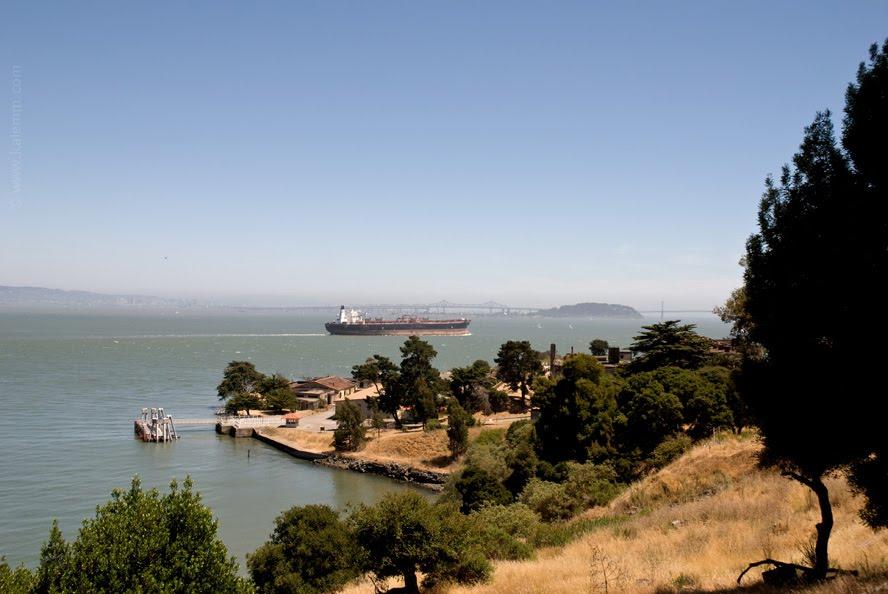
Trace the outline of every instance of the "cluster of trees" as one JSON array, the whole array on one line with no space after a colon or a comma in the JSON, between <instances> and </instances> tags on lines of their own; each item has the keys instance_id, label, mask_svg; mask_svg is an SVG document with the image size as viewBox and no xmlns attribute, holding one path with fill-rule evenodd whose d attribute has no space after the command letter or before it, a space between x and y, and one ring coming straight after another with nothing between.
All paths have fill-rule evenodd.
<instances>
[{"instance_id":1,"label":"cluster of trees","mask_svg":"<svg viewBox=\"0 0 888 594\"><path fill-rule=\"evenodd\" d=\"M278 373L267 375L258 371L253 363L246 361L231 361L226 367L223 373L223 379L217 387L218 398L225 402L226 411L232 414L245 410L248 415L251 410L263 409L277 412L296 409L296 396L291 387L289 379Z\"/></svg>"},{"instance_id":2,"label":"cluster of trees","mask_svg":"<svg viewBox=\"0 0 888 594\"><path fill-rule=\"evenodd\" d=\"M345 519L326 505L313 505L292 508L277 518L271 539L248 558L249 571L258 592L267 594L290 593L310 594L334 591L363 574L369 574L377 581L399 576L405 583L404 592L419 593L418 573L422 573L424 588L443 582L473 583L487 579L491 570L474 524L450 505L432 503L417 493L389 494L375 505L358 507Z\"/></svg>"}]
</instances>

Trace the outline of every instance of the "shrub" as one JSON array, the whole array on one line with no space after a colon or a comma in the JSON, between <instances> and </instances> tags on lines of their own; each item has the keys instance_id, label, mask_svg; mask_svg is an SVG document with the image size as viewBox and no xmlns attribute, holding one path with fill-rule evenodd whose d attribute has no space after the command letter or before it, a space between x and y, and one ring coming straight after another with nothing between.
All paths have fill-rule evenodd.
<instances>
[{"instance_id":1,"label":"shrub","mask_svg":"<svg viewBox=\"0 0 888 594\"><path fill-rule=\"evenodd\" d=\"M620 491L615 471L608 465L587 464L572 464L565 484L565 495L578 510L609 503Z\"/></svg>"},{"instance_id":2,"label":"shrub","mask_svg":"<svg viewBox=\"0 0 888 594\"><path fill-rule=\"evenodd\" d=\"M468 427L472 418L460 405L455 399L449 403L448 426L447 430L448 440L448 447L454 459L458 458L466 452L468 447Z\"/></svg>"},{"instance_id":3,"label":"shrub","mask_svg":"<svg viewBox=\"0 0 888 594\"><path fill-rule=\"evenodd\" d=\"M454 483L455 491L460 494L461 504L460 508L463 513L470 513L477 510L486 505L506 504L512 502L512 497L508 490L494 477L487 472L480 468L468 466Z\"/></svg>"},{"instance_id":4,"label":"shrub","mask_svg":"<svg viewBox=\"0 0 888 594\"><path fill-rule=\"evenodd\" d=\"M8 594L28 594L35 585L34 580L34 576L25 566L19 566L13 569L8 564L5 557L0 557L0 592Z\"/></svg>"},{"instance_id":5,"label":"shrub","mask_svg":"<svg viewBox=\"0 0 888 594\"><path fill-rule=\"evenodd\" d=\"M265 594L276 594L283 591L307 594L334 591L358 575L356 568L356 550L353 537L336 512L326 505L310 505L302 507L294 507L277 517L275 521L275 528L270 540L248 557L247 565L258 592Z\"/></svg>"},{"instance_id":6,"label":"shrub","mask_svg":"<svg viewBox=\"0 0 888 594\"><path fill-rule=\"evenodd\" d=\"M662 468L679 457L690 449L692 445L692 440L687 434L679 433L667 438L654 449L649 459L650 465L655 468Z\"/></svg>"},{"instance_id":7,"label":"shrub","mask_svg":"<svg viewBox=\"0 0 888 594\"><path fill-rule=\"evenodd\" d=\"M554 483L534 478L529 482L520 496L520 501L528 506L546 522L568 519L576 513L577 509L576 503L568 498L564 484Z\"/></svg>"}]
</instances>

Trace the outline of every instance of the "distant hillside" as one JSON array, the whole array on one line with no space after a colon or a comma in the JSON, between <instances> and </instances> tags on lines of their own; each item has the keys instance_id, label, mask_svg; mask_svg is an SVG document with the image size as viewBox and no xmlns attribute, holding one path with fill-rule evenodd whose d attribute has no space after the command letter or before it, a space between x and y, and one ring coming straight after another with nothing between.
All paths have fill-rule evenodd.
<instances>
[{"instance_id":1,"label":"distant hillside","mask_svg":"<svg viewBox=\"0 0 888 594\"><path fill-rule=\"evenodd\" d=\"M641 314L633 308L627 305L599 303L586 302L573 305L565 305L554 308L537 311L537 315L548 317L569 317L576 318L580 317L638 319L644 318Z\"/></svg>"},{"instance_id":2,"label":"distant hillside","mask_svg":"<svg viewBox=\"0 0 888 594\"><path fill-rule=\"evenodd\" d=\"M135 307L154 308L173 307L177 308L195 305L194 301L178 299L170 299L151 296L137 295L115 295L96 293L84 291L70 291L38 287L26 287L0 286L0 306L14 306L18 307L31 306L80 307Z\"/></svg>"}]
</instances>

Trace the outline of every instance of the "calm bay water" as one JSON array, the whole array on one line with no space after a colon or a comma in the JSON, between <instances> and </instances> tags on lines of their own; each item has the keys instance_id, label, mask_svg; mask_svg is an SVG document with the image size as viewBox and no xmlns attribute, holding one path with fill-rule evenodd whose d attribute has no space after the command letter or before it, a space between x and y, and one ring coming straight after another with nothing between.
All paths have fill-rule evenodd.
<instances>
[{"instance_id":1,"label":"calm bay water","mask_svg":"<svg viewBox=\"0 0 888 594\"><path fill-rule=\"evenodd\" d=\"M132 421L143 406L162 406L175 417L209 417L218 404L214 389L228 360L248 359L266 373L279 372L295 378L326 374L348 375L352 366L376 352L396 358L404 337L336 337L323 334L324 317L277 313L191 312L32 313L0 311L0 552L12 563L34 564L53 518L57 518L65 536L73 538L82 519L93 514L95 506L104 502L114 487L127 487L133 474L140 474L144 485L165 489L171 478L190 475L220 521L221 537L240 561L266 539L277 513L296 504L325 503L342 509L349 504L374 501L389 491L413 488L384 478L324 468L293 458L255 440L220 437L208 427L181 429L182 439L172 444L145 444L132 439ZM529 318L479 318L472 321L470 337L427 337L439 353L436 365L443 370L482 358L492 360L500 343L509 339L528 339L541 351L556 342L559 352L584 351L592 338L603 338L625 347L646 320L540 320ZM708 336L725 337L728 328L713 316L686 317Z\"/></svg>"}]
</instances>

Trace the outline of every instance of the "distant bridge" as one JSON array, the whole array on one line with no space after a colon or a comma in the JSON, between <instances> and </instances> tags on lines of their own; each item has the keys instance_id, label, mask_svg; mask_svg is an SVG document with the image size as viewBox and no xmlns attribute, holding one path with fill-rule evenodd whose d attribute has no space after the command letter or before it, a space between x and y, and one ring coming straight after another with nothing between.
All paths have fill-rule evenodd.
<instances>
[{"instance_id":1,"label":"distant bridge","mask_svg":"<svg viewBox=\"0 0 888 594\"><path fill-rule=\"evenodd\" d=\"M407 304L403 303L381 304L357 304L349 306L367 313L403 313L426 314L469 313L484 313L492 315L497 314L506 315L511 313L526 314L533 314L547 308L537 307L512 306L493 301L489 301L481 303L456 303L444 300L432 303ZM244 307L240 309L248 310L322 312L338 311L340 305L321 305L317 306L267 307ZM650 310L636 310L643 314L690 314L712 313L712 310L692 309L652 309Z\"/></svg>"}]
</instances>

